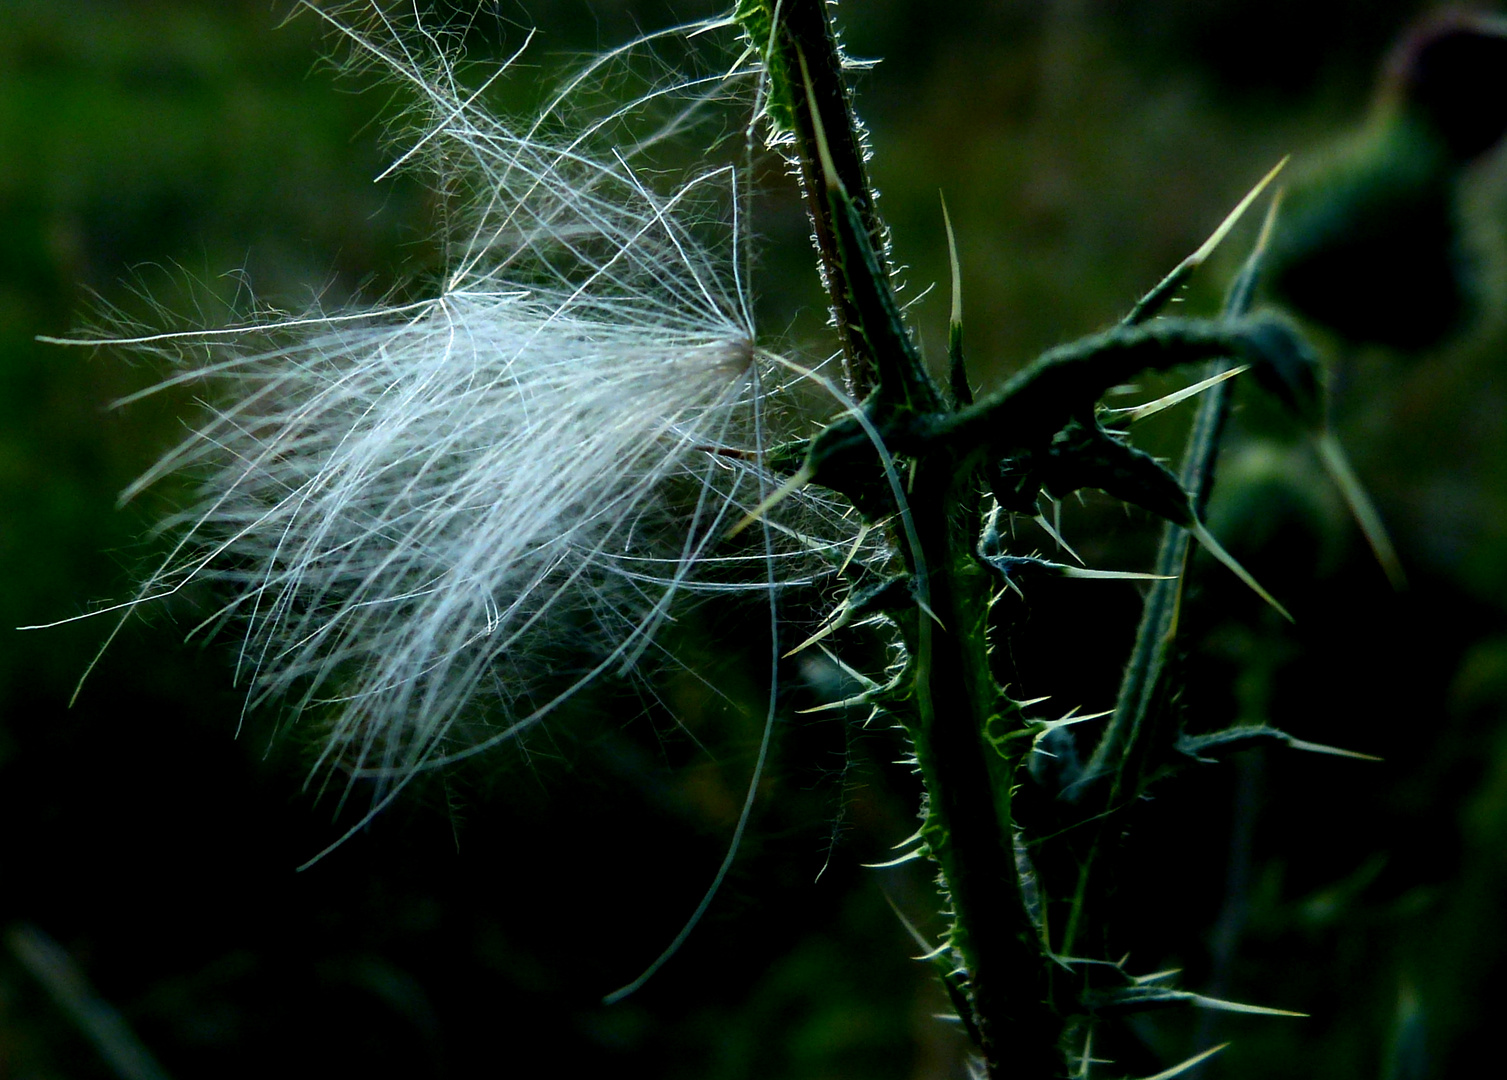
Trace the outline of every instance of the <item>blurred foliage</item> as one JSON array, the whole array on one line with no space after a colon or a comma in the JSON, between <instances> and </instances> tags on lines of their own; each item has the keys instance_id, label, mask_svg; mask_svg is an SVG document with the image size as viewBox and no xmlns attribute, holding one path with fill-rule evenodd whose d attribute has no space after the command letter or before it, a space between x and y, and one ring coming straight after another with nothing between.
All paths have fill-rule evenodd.
<instances>
[{"instance_id":1,"label":"blurred foliage","mask_svg":"<svg viewBox=\"0 0 1507 1080\"><path fill-rule=\"evenodd\" d=\"M787 712L749 841L707 922L646 990L611 1010L597 1004L672 938L721 859L758 737L749 627L764 620L735 606L688 612L677 630L706 680L673 674L649 692L608 686L527 748L435 779L312 870L292 872L358 811L300 783L308 757L274 714L241 718L229 646L181 644L207 598L183 595L120 635L70 710L68 697L108 623L0 636L0 927L27 922L52 935L173 1076L469 1076L537 1069L707 1077L959 1076L959 1040L932 1016L942 1001L884 898L923 919L931 902L923 868L861 869L912 830L915 789L888 734ZM1312 1013L1308 1020L1166 1015L1120 1035L1119 1060L1148 1073L1211 1041L1236 1040L1204 1076L1428 1077L1489 1059L1507 946L1499 916L1507 897L1507 398L1500 294L1507 183L1500 154L1464 178L1472 223L1498 302L1470 333L1421 358L1330 343L1335 424L1396 538L1413 588L1391 594L1299 437L1250 396L1211 512L1232 549L1298 616L1284 629L1223 575L1206 573L1189 600L1186 707L1202 727L1266 718L1302 738L1382 755L1383 765L1260 750L1165 785L1132 834L1122 922L1137 969L1179 966L1198 991ZM402 95L318 63L331 46L313 19L264 2L0 3L0 627L47 621L129 593L167 492L117 512L114 495L178 438L193 389L112 411L107 405L162 373L32 340L92 324L220 325L257 302L293 309L420 288L443 254L431 231L436 200L418 177L371 184L390 152L380 138ZM858 80L876 180L912 297L947 275L937 189L946 191L961 246L971 363L993 381L1046 347L1107 325L1196 244L1274 160L1340 138L1365 112L1377 56L1424 4L1048 0L1014 3L865 0L839 9L850 52L885 60ZM1023 604L1013 661L1056 706L1097 711L1112 699L1138 608L1130 586L1061 581ZM433 3L479 60L510 48L537 22L542 65L693 13L685 5L562 2L523 8ZM800 203L770 162L759 210L762 323L817 352L828 348ZM0 954L0 1078L114 1076L13 952ZM1065 508L1064 527L1093 565L1144 567L1154 539L1149 524L1094 501ZM789 669L792 710L821 695L834 674L807 660ZM934 294L912 308L925 348L941 356L946 302ZM1174 416L1147 421L1145 443L1172 454L1182 437ZM1208 310L1224 280L1216 269L1197 280L1186 303ZM510 79L498 104L526 104L538 88Z\"/></svg>"}]
</instances>

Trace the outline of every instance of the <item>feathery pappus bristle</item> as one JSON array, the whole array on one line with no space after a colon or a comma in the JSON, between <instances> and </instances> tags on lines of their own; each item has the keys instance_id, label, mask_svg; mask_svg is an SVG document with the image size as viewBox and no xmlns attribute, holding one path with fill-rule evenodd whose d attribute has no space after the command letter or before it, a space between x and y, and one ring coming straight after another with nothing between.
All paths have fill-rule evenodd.
<instances>
[{"instance_id":1,"label":"feathery pappus bristle","mask_svg":"<svg viewBox=\"0 0 1507 1080\"><path fill-rule=\"evenodd\" d=\"M168 524L179 542L123 614L200 581L219 585L228 597L202 627L229 622L242 632L238 669L251 706L282 699L298 714L317 707L329 730L318 769L385 779L378 805L417 772L521 735L595 677L639 662L678 594L691 590L763 589L830 574L850 557L859 526L809 492L784 502L765 524L763 542L714 551L726 532L782 481L765 470L773 382L789 382L792 367L756 347L741 248L739 168L716 165L665 191L650 162L657 148L758 76L745 52L703 74L648 86L631 103L592 114L582 104L638 51L708 37L732 24L703 24L649 37L591 62L523 128L487 113L442 55L421 55L374 5L368 30L306 4L345 35L353 49L417 91L427 112L397 164L433 168L469 226L456 241L443 286L431 300L211 331L95 341L197 360L160 386L207 380L220 396L208 419L125 493L127 498L168 474L188 470L203 480L199 503Z\"/></svg>"}]
</instances>

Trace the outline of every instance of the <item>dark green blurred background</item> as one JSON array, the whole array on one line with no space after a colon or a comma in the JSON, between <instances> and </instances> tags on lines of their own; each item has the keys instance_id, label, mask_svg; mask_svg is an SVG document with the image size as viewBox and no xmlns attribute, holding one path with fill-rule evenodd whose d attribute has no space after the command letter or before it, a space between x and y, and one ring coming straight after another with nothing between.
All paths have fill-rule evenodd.
<instances>
[{"instance_id":1,"label":"dark green blurred background","mask_svg":"<svg viewBox=\"0 0 1507 1080\"><path fill-rule=\"evenodd\" d=\"M0 930L0 1078L116 1077L13 947L29 926L51 935L173 1077L607 1075L681 1077L933 1077L961 1075L960 1045L884 894L923 921L932 907L922 869L862 870L913 829L914 787L887 732L786 715L746 848L702 928L646 990L613 1009L596 1004L667 944L710 880L737 814L759 725L684 675L656 688L608 687L527 748L429 782L321 864L293 872L358 813L303 787L307 747L271 713L240 718L229 645L181 642L209 598L186 596L126 628L69 709L66 702L109 622L19 634L7 628L65 617L130 593L173 485L118 511L114 496L181 436L192 392L107 408L163 374L118 355L40 345L33 337L130 320L156 328L225 324L255 296L290 309L419 288L438 265L433 198L418 177L371 184L390 154L379 134L403 100L317 62L331 44L307 13L281 26L289 3L0 3L0 627ZM1421 358L1330 343L1336 426L1395 535L1413 588L1391 594L1295 431L1246 396L1212 514L1239 555L1298 617L1283 629L1208 567L1185 616L1192 647L1185 707L1198 727L1263 717L1304 738L1382 755L1384 764L1261 751L1167 784L1136 827L1121 930L1137 971L1182 966L1189 988L1311 1013L1309 1020L1159 1016L1120 1038L1125 1071L1151 1072L1213 1041L1235 1040L1205 1076L1444 1077L1496 1052L1507 891L1507 339L1498 303L1471 333ZM858 83L876 179L911 296L947 273L938 189L957 222L975 375L993 381L1046 347L1104 327L1189 251L1278 157L1323 146L1363 117L1378 57L1423 3L1170 0L848 1L837 12L852 54L885 59ZM1054 707L1100 710L1111 701L1138 607L1133 588L1072 582L1028 598L1012 653ZM486 10L466 40L475 57L504 55L537 23L539 66L708 10L702 5L537 2ZM813 356L829 351L799 201L783 187L763 199L761 321ZM757 699L755 612L707 607L681 620L690 658L735 699ZM1145 567L1155 534L1145 521L1095 499L1067 510L1069 533L1092 564ZM1500 155L1464 180L1484 266L1501 268L1507 183ZM915 307L924 346L941 352L946 288ZM1251 227L1186 300L1210 311ZM1144 444L1173 453L1179 420L1147 421ZM808 704L819 674L792 665L790 706ZM529 68L498 100L529 101Z\"/></svg>"}]
</instances>

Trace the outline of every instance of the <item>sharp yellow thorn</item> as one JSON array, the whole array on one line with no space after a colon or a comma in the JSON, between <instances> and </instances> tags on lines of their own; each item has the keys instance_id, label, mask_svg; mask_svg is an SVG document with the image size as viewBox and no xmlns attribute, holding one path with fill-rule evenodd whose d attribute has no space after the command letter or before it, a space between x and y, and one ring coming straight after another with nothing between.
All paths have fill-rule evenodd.
<instances>
[{"instance_id":1,"label":"sharp yellow thorn","mask_svg":"<svg viewBox=\"0 0 1507 1080\"><path fill-rule=\"evenodd\" d=\"M951 948L949 943L943 942L923 955L912 957L913 960L927 962L934 960L943 955ZM958 1017L954 1016L950 1018L958 1021Z\"/></svg>"},{"instance_id":2,"label":"sharp yellow thorn","mask_svg":"<svg viewBox=\"0 0 1507 1080\"><path fill-rule=\"evenodd\" d=\"M867 536L871 527L866 523L862 523L850 550L837 572L838 577L843 574L856 556Z\"/></svg>"},{"instance_id":3,"label":"sharp yellow thorn","mask_svg":"<svg viewBox=\"0 0 1507 1080\"><path fill-rule=\"evenodd\" d=\"M962 321L962 306L960 262L957 249L955 235L944 195L941 200L945 231L947 237L951 279L951 296L950 325L954 327L960 326Z\"/></svg>"},{"instance_id":4,"label":"sharp yellow thorn","mask_svg":"<svg viewBox=\"0 0 1507 1080\"><path fill-rule=\"evenodd\" d=\"M1385 760L1378 756L1331 746L1288 737L1286 741L1290 748L1303 751L1319 753L1365 761L1380 762Z\"/></svg>"},{"instance_id":5,"label":"sharp yellow thorn","mask_svg":"<svg viewBox=\"0 0 1507 1080\"><path fill-rule=\"evenodd\" d=\"M782 659L794 656L812 645L816 644L846 624L845 614L847 609L845 604L822 626L808 638L782 655Z\"/></svg>"},{"instance_id":6,"label":"sharp yellow thorn","mask_svg":"<svg viewBox=\"0 0 1507 1080\"><path fill-rule=\"evenodd\" d=\"M939 951L947 946L946 942L934 949L931 945L889 895L886 891L881 890L888 904L908 934L918 947L926 951L928 955L940 955Z\"/></svg>"},{"instance_id":7,"label":"sharp yellow thorn","mask_svg":"<svg viewBox=\"0 0 1507 1080\"><path fill-rule=\"evenodd\" d=\"M1093 580L1174 580L1178 575L1163 575L1143 572L1098 570L1079 567L1065 567L1061 572L1063 577Z\"/></svg>"},{"instance_id":8,"label":"sharp yellow thorn","mask_svg":"<svg viewBox=\"0 0 1507 1080\"><path fill-rule=\"evenodd\" d=\"M1288 158L1284 157L1234 208L1200 247L1176 266L1153 290L1140 300L1123 321L1130 326L1140 323L1158 313L1168 302L1179 303L1179 298L1174 295L1227 236L1244 214L1287 163ZM1268 225L1273 218L1269 212Z\"/></svg>"},{"instance_id":9,"label":"sharp yellow thorn","mask_svg":"<svg viewBox=\"0 0 1507 1080\"><path fill-rule=\"evenodd\" d=\"M1280 209L1286 193L1286 188L1278 188L1269 204L1255 245L1252 252L1252 258L1258 258L1265 253L1274 232ZM1284 157L1283 164L1289 159Z\"/></svg>"},{"instance_id":10,"label":"sharp yellow thorn","mask_svg":"<svg viewBox=\"0 0 1507 1080\"><path fill-rule=\"evenodd\" d=\"M891 850L897 850L910 844L920 839L922 835L923 829L919 829L906 838L892 846Z\"/></svg>"},{"instance_id":11,"label":"sharp yellow thorn","mask_svg":"<svg viewBox=\"0 0 1507 1080\"><path fill-rule=\"evenodd\" d=\"M803 466L726 533L723 539L731 539L762 517L771 509L795 491L802 487L812 479L814 472L809 464Z\"/></svg>"},{"instance_id":12,"label":"sharp yellow thorn","mask_svg":"<svg viewBox=\"0 0 1507 1080\"><path fill-rule=\"evenodd\" d=\"M1237 1012L1246 1014L1303 1018L1310 1015L1302 1012L1248 1004L1203 996L1194 993L1188 1000L1195 1006L1218 1011Z\"/></svg>"},{"instance_id":13,"label":"sharp yellow thorn","mask_svg":"<svg viewBox=\"0 0 1507 1080\"><path fill-rule=\"evenodd\" d=\"M1046 722L1047 726L1054 728L1068 726L1099 719L1112 714L1115 710L1111 709L1094 713L1077 716L1071 713L1055 721Z\"/></svg>"},{"instance_id":14,"label":"sharp yellow thorn","mask_svg":"<svg viewBox=\"0 0 1507 1080\"><path fill-rule=\"evenodd\" d=\"M1184 264L1192 268L1199 266L1208 258L1240 220L1251 206L1284 168L1290 159L1291 154L1282 158L1247 194L1232 210L1198 250L1186 259Z\"/></svg>"},{"instance_id":15,"label":"sharp yellow thorn","mask_svg":"<svg viewBox=\"0 0 1507 1080\"><path fill-rule=\"evenodd\" d=\"M1116 409L1111 411L1129 423L1135 423L1180 403L1226 380L1234 377L1248 370L1250 365L1240 365L1145 404L1124 409Z\"/></svg>"},{"instance_id":16,"label":"sharp yellow thorn","mask_svg":"<svg viewBox=\"0 0 1507 1080\"><path fill-rule=\"evenodd\" d=\"M1338 441L1331 433L1326 431L1316 436L1315 443L1320 460L1341 494L1394 590L1401 591L1407 587L1406 577L1397 554L1378 512L1352 468Z\"/></svg>"},{"instance_id":17,"label":"sharp yellow thorn","mask_svg":"<svg viewBox=\"0 0 1507 1080\"><path fill-rule=\"evenodd\" d=\"M830 649L822 644L821 650L833 664L846 675L869 691L880 689L881 684L858 671L833 653Z\"/></svg>"},{"instance_id":18,"label":"sharp yellow thorn","mask_svg":"<svg viewBox=\"0 0 1507 1080\"><path fill-rule=\"evenodd\" d=\"M1253 576L1230 555L1223 548L1202 523L1195 520L1190 530L1206 550L1230 570L1289 622L1295 622L1289 611L1258 583Z\"/></svg>"},{"instance_id":19,"label":"sharp yellow thorn","mask_svg":"<svg viewBox=\"0 0 1507 1080\"><path fill-rule=\"evenodd\" d=\"M806 715L857 707L867 703L867 692L852 697L803 709L795 710L797 715Z\"/></svg>"},{"instance_id":20,"label":"sharp yellow thorn","mask_svg":"<svg viewBox=\"0 0 1507 1080\"><path fill-rule=\"evenodd\" d=\"M1210 1048L1152 1076L1143 1078L1143 1080L1170 1080L1185 1073L1199 1064L1231 1045L1227 1042Z\"/></svg>"},{"instance_id":21,"label":"sharp yellow thorn","mask_svg":"<svg viewBox=\"0 0 1507 1080\"><path fill-rule=\"evenodd\" d=\"M926 857L929 849L923 846L894 859L879 863L859 864L865 868L877 869L894 867Z\"/></svg>"},{"instance_id":22,"label":"sharp yellow thorn","mask_svg":"<svg viewBox=\"0 0 1507 1080\"><path fill-rule=\"evenodd\" d=\"M1141 976L1133 977L1132 982L1137 985L1142 985L1167 979L1180 974L1182 970L1181 968L1169 968L1156 972Z\"/></svg>"},{"instance_id":23,"label":"sharp yellow thorn","mask_svg":"<svg viewBox=\"0 0 1507 1080\"><path fill-rule=\"evenodd\" d=\"M1056 544L1082 565L1086 565L1084 560L1078 554L1065 540L1058 531L1046 518L1044 514L1038 514L1034 520L1051 538Z\"/></svg>"},{"instance_id":24,"label":"sharp yellow thorn","mask_svg":"<svg viewBox=\"0 0 1507 1080\"><path fill-rule=\"evenodd\" d=\"M1091 1063L1093 1063L1092 1052L1093 1026L1089 1026L1085 1034L1083 1048L1078 1069L1075 1075L1076 1080L1088 1080Z\"/></svg>"}]
</instances>

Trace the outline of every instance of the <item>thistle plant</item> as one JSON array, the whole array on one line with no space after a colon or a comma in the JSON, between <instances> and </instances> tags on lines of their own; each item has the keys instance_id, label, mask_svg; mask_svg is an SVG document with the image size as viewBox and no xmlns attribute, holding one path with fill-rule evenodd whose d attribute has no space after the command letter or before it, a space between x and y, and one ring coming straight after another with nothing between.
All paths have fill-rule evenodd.
<instances>
[{"instance_id":1,"label":"thistle plant","mask_svg":"<svg viewBox=\"0 0 1507 1080\"><path fill-rule=\"evenodd\" d=\"M376 792L359 829L419 775L523 737L594 680L652 665L666 620L697 593L741 592L768 598L820 581L843 595L811 634L775 645L779 652L824 649L859 689L825 706L892 730L925 789L919 827L900 857L931 860L948 926L939 941L921 940L986 1076L1104 1076L1094 1038L1126 1014L1180 1006L1282 1014L1275 1008L1217 1000L1125 962L1115 900L1119 840L1151 786L1173 772L1259 741L1327 751L1273 726L1186 729L1173 708L1172 658L1191 550L1197 543L1286 618L1284 606L1222 548L1203 521L1234 381L1254 383L1320 442L1383 560L1396 561L1326 426L1319 358L1289 321L1254 309L1277 202L1218 314L1171 319L1162 311L1276 177L1270 173L1201 247L1110 329L1048 351L998 388L976 389L965 357L961 270L954 253L947 378L932 374L894 292L889 238L867 177L868 143L848 95L847 68L825 0L743 0L729 17L649 37L592 61L523 125L494 118L437 46L373 8L362 15L307 6L424 103L397 166L430 168L463 224L434 297L414 302L259 321L239 329L117 336L104 344L169 355L186 366L167 382L213 385L209 418L126 494L183 469L202 477L201 500L165 525L174 545L120 616L202 581L226 597L202 628L235 627L248 710L277 699L325 732L314 775ZM1014 698L1002 602L1054 576L1116 576L1018 550L1011 525L1082 489L1098 489L1166 523L1117 703L1108 717L1083 717ZM763 144L785 156L801 183L838 346L837 369L772 350L757 332L742 156ZM1130 441L1133 420L1192 395L1198 398L1185 456L1175 471ZM1105 394L1146 372L1188 372L1188 391L1128 413L1108 409ZM665 186L668 145L700 134L734 159ZM686 932L706 908L747 824L780 697L771 684L763 743L727 858ZM716 48L719 59L640 83L633 61ZM890 663L866 672L835 647L852 631L869 633ZM622 78L635 88L628 104L593 107L604 84ZM747 129L716 126L729 103L752 104ZM1211 1047L1157 1075L1174 1076L1215 1052Z\"/></svg>"}]
</instances>

